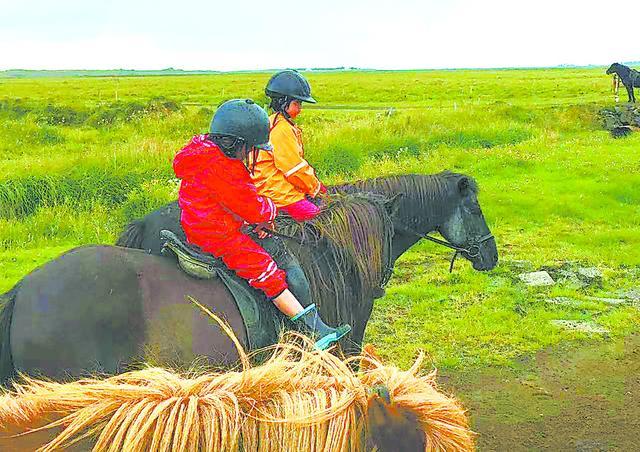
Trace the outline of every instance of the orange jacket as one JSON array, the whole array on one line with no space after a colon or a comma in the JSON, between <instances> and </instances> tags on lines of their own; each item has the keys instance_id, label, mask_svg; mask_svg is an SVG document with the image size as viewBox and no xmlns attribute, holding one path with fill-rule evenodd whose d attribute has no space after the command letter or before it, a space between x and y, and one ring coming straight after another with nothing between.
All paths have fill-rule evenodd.
<instances>
[{"instance_id":1,"label":"orange jacket","mask_svg":"<svg viewBox=\"0 0 640 452\"><path fill-rule=\"evenodd\" d=\"M267 197L273 200L277 207L284 207L304 199L306 195L315 197L323 186L316 176L314 170L304 158L304 150L301 130L289 122L280 114L275 114L270 117L271 128L270 141L273 146L273 151L260 150L252 177L260 195Z\"/></svg>"}]
</instances>

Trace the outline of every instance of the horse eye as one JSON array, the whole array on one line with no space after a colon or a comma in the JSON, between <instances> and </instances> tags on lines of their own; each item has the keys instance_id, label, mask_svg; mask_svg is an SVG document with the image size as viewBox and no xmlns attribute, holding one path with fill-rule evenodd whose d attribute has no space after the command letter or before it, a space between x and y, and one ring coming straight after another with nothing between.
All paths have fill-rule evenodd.
<instances>
[{"instance_id":1,"label":"horse eye","mask_svg":"<svg viewBox=\"0 0 640 452\"><path fill-rule=\"evenodd\" d=\"M476 201L471 201L473 202L465 203L465 208L469 213L477 215L481 213L481 210L478 202Z\"/></svg>"}]
</instances>

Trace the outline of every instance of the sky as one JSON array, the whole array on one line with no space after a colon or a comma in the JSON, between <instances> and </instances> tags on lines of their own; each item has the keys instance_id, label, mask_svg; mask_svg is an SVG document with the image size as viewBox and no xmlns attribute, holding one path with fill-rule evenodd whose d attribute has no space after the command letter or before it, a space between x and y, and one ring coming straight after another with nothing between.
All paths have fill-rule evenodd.
<instances>
[{"instance_id":1,"label":"sky","mask_svg":"<svg viewBox=\"0 0 640 452\"><path fill-rule=\"evenodd\" d=\"M474 0L319 0L313 1L261 0L100 0L0 0L0 69L162 69L170 67L188 70L247 70L277 68L345 67L401 69L523 67L601 64L640 60L640 40L634 23L640 11L638 0L595 1L583 0L538 0L532 1Z\"/></svg>"}]
</instances>

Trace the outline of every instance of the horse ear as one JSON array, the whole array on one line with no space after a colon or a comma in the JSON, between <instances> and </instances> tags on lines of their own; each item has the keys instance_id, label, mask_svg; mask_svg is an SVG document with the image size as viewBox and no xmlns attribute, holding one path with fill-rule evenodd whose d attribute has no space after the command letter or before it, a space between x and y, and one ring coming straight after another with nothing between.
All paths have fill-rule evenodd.
<instances>
[{"instance_id":1,"label":"horse ear","mask_svg":"<svg viewBox=\"0 0 640 452\"><path fill-rule=\"evenodd\" d=\"M368 343L363 346L362 354L365 356L382 363L382 359L379 355L376 348L373 344L369 343Z\"/></svg>"},{"instance_id":2,"label":"horse ear","mask_svg":"<svg viewBox=\"0 0 640 452\"><path fill-rule=\"evenodd\" d=\"M389 452L393 451L404 452L425 451L425 435L421 429L416 416L409 410L388 401L378 393L374 393L368 400L367 411L367 425L368 441L381 452Z\"/></svg>"},{"instance_id":3,"label":"horse ear","mask_svg":"<svg viewBox=\"0 0 640 452\"><path fill-rule=\"evenodd\" d=\"M468 177L464 176L458 180L458 188L460 193L462 194L466 194L470 187L470 182Z\"/></svg>"},{"instance_id":4,"label":"horse ear","mask_svg":"<svg viewBox=\"0 0 640 452\"><path fill-rule=\"evenodd\" d=\"M397 211L399 207L399 201L403 198L404 194L403 193L399 193L385 200L384 203L385 208L389 214L389 215L394 216Z\"/></svg>"},{"instance_id":5,"label":"horse ear","mask_svg":"<svg viewBox=\"0 0 640 452\"><path fill-rule=\"evenodd\" d=\"M362 357L359 362L359 367L360 371L365 372L375 368L375 362L379 362L382 363L382 361L378 355L375 346L369 343L363 346L362 353Z\"/></svg>"}]
</instances>

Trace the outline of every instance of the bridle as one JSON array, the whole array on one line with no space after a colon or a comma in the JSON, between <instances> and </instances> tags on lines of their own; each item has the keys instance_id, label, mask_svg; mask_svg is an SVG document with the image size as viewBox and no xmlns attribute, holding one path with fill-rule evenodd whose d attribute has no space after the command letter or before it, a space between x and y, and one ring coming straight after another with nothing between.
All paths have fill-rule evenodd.
<instances>
[{"instance_id":1,"label":"bridle","mask_svg":"<svg viewBox=\"0 0 640 452\"><path fill-rule=\"evenodd\" d=\"M399 225L395 228L414 235L421 239L425 239L454 250L455 251L451 259L449 270L451 274L453 270L454 264L457 257L460 253L466 254L470 259L474 259L480 256L480 245L494 237L491 232L481 236L471 236L464 246L456 245L445 240L438 239L427 234L423 234L403 225Z\"/></svg>"}]
</instances>

